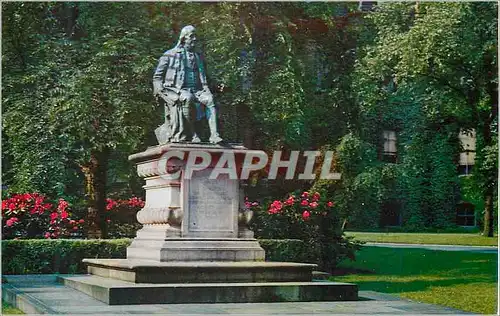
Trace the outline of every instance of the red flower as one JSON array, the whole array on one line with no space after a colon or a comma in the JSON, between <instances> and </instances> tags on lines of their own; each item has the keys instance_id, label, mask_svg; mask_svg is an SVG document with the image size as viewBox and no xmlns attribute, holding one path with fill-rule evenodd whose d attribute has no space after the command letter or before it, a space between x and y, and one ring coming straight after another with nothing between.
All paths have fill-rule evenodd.
<instances>
[{"instance_id":1,"label":"red flower","mask_svg":"<svg viewBox=\"0 0 500 316\"><path fill-rule=\"evenodd\" d=\"M301 202L301 206L308 206L309 204L310 203L306 200L304 200Z\"/></svg>"},{"instance_id":2,"label":"red flower","mask_svg":"<svg viewBox=\"0 0 500 316\"><path fill-rule=\"evenodd\" d=\"M107 198L106 201L107 205L106 203L106 210L111 210L119 204L115 201L109 198Z\"/></svg>"},{"instance_id":3,"label":"red flower","mask_svg":"<svg viewBox=\"0 0 500 316\"><path fill-rule=\"evenodd\" d=\"M69 215L66 211L62 211L61 214L61 219L67 219Z\"/></svg>"},{"instance_id":4,"label":"red flower","mask_svg":"<svg viewBox=\"0 0 500 316\"><path fill-rule=\"evenodd\" d=\"M2 210L3 210L7 209L8 201L6 200L2 200Z\"/></svg>"},{"instance_id":5,"label":"red flower","mask_svg":"<svg viewBox=\"0 0 500 316\"><path fill-rule=\"evenodd\" d=\"M57 214L59 213L54 212L50 214L50 215L51 220L53 220L57 219L59 215Z\"/></svg>"},{"instance_id":6,"label":"red flower","mask_svg":"<svg viewBox=\"0 0 500 316\"><path fill-rule=\"evenodd\" d=\"M312 201L318 201L320 198L320 194L317 192L316 191L313 195L312 199L314 200Z\"/></svg>"},{"instance_id":7,"label":"red flower","mask_svg":"<svg viewBox=\"0 0 500 316\"><path fill-rule=\"evenodd\" d=\"M6 225L9 227L13 225L18 222L19 222L18 218L14 217L10 218L10 219L6 221Z\"/></svg>"},{"instance_id":8,"label":"red flower","mask_svg":"<svg viewBox=\"0 0 500 316\"><path fill-rule=\"evenodd\" d=\"M74 225L73 230L78 230L78 228L79 227L75 226Z\"/></svg>"},{"instance_id":9,"label":"red flower","mask_svg":"<svg viewBox=\"0 0 500 316\"><path fill-rule=\"evenodd\" d=\"M133 197L128 200L128 205L132 207L144 207L144 201L141 199L137 197Z\"/></svg>"},{"instance_id":10,"label":"red flower","mask_svg":"<svg viewBox=\"0 0 500 316\"><path fill-rule=\"evenodd\" d=\"M42 206L43 210L50 210L52 208L52 204L48 203L47 203Z\"/></svg>"},{"instance_id":11,"label":"red flower","mask_svg":"<svg viewBox=\"0 0 500 316\"><path fill-rule=\"evenodd\" d=\"M74 220L70 220L69 223L71 225L76 225L76 221Z\"/></svg>"},{"instance_id":12,"label":"red flower","mask_svg":"<svg viewBox=\"0 0 500 316\"><path fill-rule=\"evenodd\" d=\"M302 216L303 220L308 220L310 216L310 212L306 210L302 213Z\"/></svg>"},{"instance_id":13,"label":"red flower","mask_svg":"<svg viewBox=\"0 0 500 316\"><path fill-rule=\"evenodd\" d=\"M50 238L51 234L48 232L46 232L44 236L46 239Z\"/></svg>"},{"instance_id":14,"label":"red flower","mask_svg":"<svg viewBox=\"0 0 500 316\"><path fill-rule=\"evenodd\" d=\"M285 200L284 204L289 205L293 205L295 201L293 196L291 196L286 200Z\"/></svg>"},{"instance_id":15,"label":"red flower","mask_svg":"<svg viewBox=\"0 0 500 316\"><path fill-rule=\"evenodd\" d=\"M9 209L9 210L13 211L16 207L16 204L11 202L8 207Z\"/></svg>"},{"instance_id":16,"label":"red flower","mask_svg":"<svg viewBox=\"0 0 500 316\"><path fill-rule=\"evenodd\" d=\"M310 205L311 208L315 208L319 205L318 204L317 202L314 202L310 203Z\"/></svg>"},{"instance_id":17,"label":"red flower","mask_svg":"<svg viewBox=\"0 0 500 316\"><path fill-rule=\"evenodd\" d=\"M251 206L251 203L247 201L245 203L245 207L248 208L252 207Z\"/></svg>"},{"instance_id":18,"label":"red flower","mask_svg":"<svg viewBox=\"0 0 500 316\"><path fill-rule=\"evenodd\" d=\"M24 200L29 202L30 201L31 201L33 197L32 196L30 193L25 193L24 195L23 193L23 198Z\"/></svg>"},{"instance_id":19,"label":"red flower","mask_svg":"<svg viewBox=\"0 0 500 316\"><path fill-rule=\"evenodd\" d=\"M307 192L303 192L301 196L303 198L308 198L309 197L309 193Z\"/></svg>"},{"instance_id":20,"label":"red flower","mask_svg":"<svg viewBox=\"0 0 500 316\"><path fill-rule=\"evenodd\" d=\"M84 219L80 219L79 222L79 224L83 224L85 222Z\"/></svg>"},{"instance_id":21,"label":"red flower","mask_svg":"<svg viewBox=\"0 0 500 316\"><path fill-rule=\"evenodd\" d=\"M329 207L333 207L335 205L334 202L329 201L328 203L327 201L327 206Z\"/></svg>"}]
</instances>

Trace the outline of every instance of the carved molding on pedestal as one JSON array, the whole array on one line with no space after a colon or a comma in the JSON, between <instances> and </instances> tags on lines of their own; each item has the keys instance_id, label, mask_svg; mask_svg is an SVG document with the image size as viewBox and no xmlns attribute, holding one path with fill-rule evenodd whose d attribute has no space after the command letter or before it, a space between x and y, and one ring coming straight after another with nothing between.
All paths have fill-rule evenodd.
<instances>
[{"instance_id":1,"label":"carved molding on pedestal","mask_svg":"<svg viewBox=\"0 0 500 316\"><path fill-rule=\"evenodd\" d=\"M183 216L183 210L179 207L167 207L159 208L145 207L137 213L137 219L140 223L144 225L149 224L168 224L176 227L180 227L182 222Z\"/></svg>"}]
</instances>

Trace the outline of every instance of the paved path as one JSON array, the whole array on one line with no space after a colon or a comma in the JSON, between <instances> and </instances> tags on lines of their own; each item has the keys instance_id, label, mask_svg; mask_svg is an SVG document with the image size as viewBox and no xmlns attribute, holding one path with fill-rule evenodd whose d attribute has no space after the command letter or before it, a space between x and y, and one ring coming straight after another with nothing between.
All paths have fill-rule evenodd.
<instances>
[{"instance_id":1,"label":"paved path","mask_svg":"<svg viewBox=\"0 0 500 316\"><path fill-rule=\"evenodd\" d=\"M416 248L433 250L448 251L463 251L483 253L498 253L498 247L494 246L474 246L452 245L445 245L423 244L414 244L392 243L378 243L368 242L364 245L369 246L383 247L396 248Z\"/></svg>"},{"instance_id":2,"label":"paved path","mask_svg":"<svg viewBox=\"0 0 500 316\"><path fill-rule=\"evenodd\" d=\"M396 314L468 314L459 310L435 305L414 302L386 294L369 291L359 291L360 300L348 302L300 302L278 303L242 303L220 304L162 304L140 305L119 305L111 306L96 300L82 293L56 282L56 275L21 275L15 276L3 275L8 283L2 285L2 299L28 313L64 314L118 315L129 314L140 314L144 315L159 314L177 315L218 314L245 315L286 315L293 314L310 315L353 314Z\"/></svg>"}]
</instances>

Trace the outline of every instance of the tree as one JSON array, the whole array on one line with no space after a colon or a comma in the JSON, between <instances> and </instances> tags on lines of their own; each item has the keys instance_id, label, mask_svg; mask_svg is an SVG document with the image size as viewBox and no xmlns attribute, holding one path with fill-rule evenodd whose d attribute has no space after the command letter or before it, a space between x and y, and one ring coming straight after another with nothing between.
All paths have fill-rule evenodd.
<instances>
[{"instance_id":1,"label":"tree","mask_svg":"<svg viewBox=\"0 0 500 316\"><path fill-rule=\"evenodd\" d=\"M425 125L420 127L443 133L453 133L458 136L458 128L475 128L478 136L478 154L476 178L483 191L485 208L484 215L484 235L493 236L493 197L495 193L497 177L497 168L491 153L496 147L496 132L498 101L497 80L497 5L493 3L395 3L381 5L377 11L367 16L368 20L377 33L364 50L358 64L357 83L361 105L367 113L376 113L383 103L396 101L400 104L413 104L420 108ZM442 155L449 155L454 151L445 150Z\"/></svg>"}]
</instances>

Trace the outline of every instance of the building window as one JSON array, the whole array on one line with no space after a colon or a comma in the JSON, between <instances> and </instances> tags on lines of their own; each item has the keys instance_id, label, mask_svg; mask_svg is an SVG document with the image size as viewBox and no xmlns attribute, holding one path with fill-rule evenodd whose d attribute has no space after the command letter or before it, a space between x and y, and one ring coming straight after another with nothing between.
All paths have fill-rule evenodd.
<instances>
[{"instance_id":1,"label":"building window","mask_svg":"<svg viewBox=\"0 0 500 316\"><path fill-rule=\"evenodd\" d=\"M463 150L460 154L459 161L459 175L468 175L470 174L475 162L476 140L475 130L470 131L466 131L462 130L459 135L459 139Z\"/></svg>"},{"instance_id":2,"label":"building window","mask_svg":"<svg viewBox=\"0 0 500 316\"><path fill-rule=\"evenodd\" d=\"M382 160L386 162L396 163L397 159L397 143L396 132L387 130L383 132L383 141L384 139L383 147Z\"/></svg>"},{"instance_id":3,"label":"building window","mask_svg":"<svg viewBox=\"0 0 500 316\"><path fill-rule=\"evenodd\" d=\"M373 11L375 5L377 5L377 1L359 1L359 10L364 12Z\"/></svg>"},{"instance_id":4,"label":"building window","mask_svg":"<svg viewBox=\"0 0 500 316\"><path fill-rule=\"evenodd\" d=\"M461 203L457 205L456 222L457 226L476 226L475 215L475 208L473 204L466 202L461 202Z\"/></svg>"},{"instance_id":5,"label":"building window","mask_svg":"<svg viewBox=\"0 0 500 316\"><path fill-rule=\"evenodd\" d=\"M399 201L390 200L382 204L381 209L379 227L393 226L401 226L402 223L401 204Z\"/></svg>"}]
</instances>

